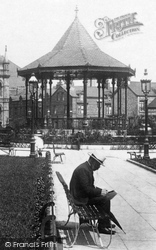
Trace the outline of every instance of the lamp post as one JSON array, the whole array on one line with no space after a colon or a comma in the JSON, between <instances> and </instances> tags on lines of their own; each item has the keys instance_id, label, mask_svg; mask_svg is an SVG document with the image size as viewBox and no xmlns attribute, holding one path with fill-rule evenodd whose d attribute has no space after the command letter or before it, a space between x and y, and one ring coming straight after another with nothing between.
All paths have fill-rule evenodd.
<instances>
[{"instance_id":1,"label":"lamp post","mask_svg":"<svg viewBox=\"0 0 156 250\"><path fill-rule=\"evenodd\" d=\"M33 73L30 78L29 81L29 92L31 93L32 105L32 115L31 130L31 139L30 146L31 144L30 153L30 157L35 157L35 143L34 130L35 112L35 94L37 90L38 81L37 78L36 78L34 73Z\"/></svg>"},{"instance_id":2,"label":"lamp post","mask_svg":"<svg viewBox=\"0 0 156 250\"><path fill-rule=\"evenodd\" d=\"M142 80L141 81L141 87L143 94L144 92L145 98L145 131L144 148L144 159L149 159L149 148L148 131L148 105L147 107L148 103L148 95L151 89L151 80L147 79L147 74L148 76L147 69L145 69L144 74L144 76Z\"/></svg>"}]
</instances>

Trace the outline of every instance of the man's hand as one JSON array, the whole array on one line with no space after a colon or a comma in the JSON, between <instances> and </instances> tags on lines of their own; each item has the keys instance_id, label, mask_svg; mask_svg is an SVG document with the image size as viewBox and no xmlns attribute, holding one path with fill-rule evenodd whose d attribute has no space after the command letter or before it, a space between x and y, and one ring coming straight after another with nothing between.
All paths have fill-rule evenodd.
<instances>
[{"instance_id":1,"label":"man's hand","mask_svg":"<svg viewBox=\"0 0 156 250\"><path fill-rule=\"evenodd\" d=\"M108 190L104 189L102 189L101 194L101 195L105 196L108 192Z\"/></svg>"}]
</instances>

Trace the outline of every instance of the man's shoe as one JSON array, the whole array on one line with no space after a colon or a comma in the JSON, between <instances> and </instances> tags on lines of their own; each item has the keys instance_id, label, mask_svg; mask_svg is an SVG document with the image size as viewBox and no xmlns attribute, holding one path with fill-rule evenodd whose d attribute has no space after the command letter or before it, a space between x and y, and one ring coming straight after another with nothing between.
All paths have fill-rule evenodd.
<instances>
[{"instance_id":1,"label":"man's shoe","mask_svg":"<svg viewBox=\"0 0 156 250\"><path fill-rule=\"evenodd\" d=\"M84 223L85 225L86 223L89 224L90 222L91 221L87 220L80 218L80 225Z\"/></svg>"},{"instance_id":2,"label":"man's shoe","mask_svg":"<svg viewBox=\"0 0 156 250\"><path fill-rule=\"evenodd\" d=\"M112 228L112 229L116 227L116 225L115 224L111 224L107 227L107 226L105 227L110 229Z\"/></svg>"},{"instance_id":3,"label":"man's shoe","mask_svg":"<svg viewBox=\"0 0 156 250\"><path fill-rule=\"evenodd\" d=\"M107 228L98 228L99 232L99 233L103 234L107 234L110 235L111 234L113 235L117 232L113 230L111 232L111 229Z\"/></svg>"},{"instance_id":4,"label":"man's shoe","mask_svg":"<svg viewBox=\"0 0 156 250\"><path fill-rule=\"evenodd\" d=\"M99 224L99 228L106 228L111 229L112 227L112 229L116 227L116 225L111 223L112 224Z\"/></svg>"}]
</instances>

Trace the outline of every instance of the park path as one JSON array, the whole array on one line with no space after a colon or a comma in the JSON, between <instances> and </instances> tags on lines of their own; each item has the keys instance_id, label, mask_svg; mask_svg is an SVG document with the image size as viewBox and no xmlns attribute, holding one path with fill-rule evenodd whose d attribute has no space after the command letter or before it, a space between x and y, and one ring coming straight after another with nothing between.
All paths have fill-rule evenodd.
<instances>
[{"instance_id":1,"label":"park path","mask_svg":"<svg viewBox=\"0 0 156 250\"><path fill-rule=\"evenodd\" d=\"M122 226L126 233L125 235L120 229L116 227L117 234L113 235L111 244L109 247L110 250L156 250L156 175L131 163L126 161L128 157L127 152L115 150L101 150L107 158L105 162L106 168L102 167L97 171L95 173L95 183L97 186L104 187L110 190L114 189L118 194L111 202L112 211ZM92 150L64 150L65 154L64 161L63 163L56 162L52 164L54 179L56 214L56 221L61 222L66 221L68 213L66 197L62 186L58 180L55 171L61 172L68 185L70 180L72 173L76 166L89 158L88 153ZM81 234L76 243L72 249L88 249L97 248L93 241L91 234L90 234L86 242ZM101 235L106 246L109 240L109 235ZM58 149L58 152L63 151Z\"/></svg>"},{"instance_id":2,"label":"park path","mask_svg":"<svg viewBox=\"0 0 156 250\"><path fill-rule=\"evenodd\" d=\"M156 250L156 174L139 167L125 160L129 157L126 150L121 150L97 149L102 151L107 158L105 162L106 167L101 167L95 174L96 185L102 187L112 190L113 189L118 193L112 201L111 204L111 209L125 231L125 235L119 228L115 227L117 232L113 237L109 250ZM88 159L88 152L92 152L95 150L83 150L57 149L57 153L64 151L65 155L62 163L58 162L52 163L52 168L54 177L55 205L56 223L66 221L68 213L66 197L62 186L56 176L55 171L59 171L63 176L68 185L73 171L79 164ZM81 250L98 249L94 242L91 233L89 231L84 235L88 237L86 238L81 233L77 240L76 244L73 246L73 250ZM25 152L19 149L16 153L17 156L29 156L29 149ZM109 241L109 235L101 235L105 245L107 245ZM152 152L150 155L151 158L156 158L156 153ZM65 249L62 245L58 245L58 249ZM7 154L1 151L0 154ZM52 157L53 157L53 153L50 149ZM44 157L46 152L45 151L43 155Z\"/></svg>"}]
</instances>

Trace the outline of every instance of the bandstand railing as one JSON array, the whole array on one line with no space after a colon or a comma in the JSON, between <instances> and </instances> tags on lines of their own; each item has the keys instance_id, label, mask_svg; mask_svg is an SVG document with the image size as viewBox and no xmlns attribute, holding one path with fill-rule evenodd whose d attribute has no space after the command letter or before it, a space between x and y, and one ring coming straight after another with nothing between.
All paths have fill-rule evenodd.
<instances>
[{"instance_id":1,"label":"bandstand railing","mask_svg":"<svg viewBox=\"0 0 156 250\"><path fill-rule=\"evenodd\" d=\"M92 129L108 129L121 131L126 129L126 122L124 117L119 117L103 118L105 119L99 118L63 118L56 117L52 118L40 119L36 120L37 125L40 127L45 127L59 129L83 129L87 128Z\"/></svg>"}]
</instances>

